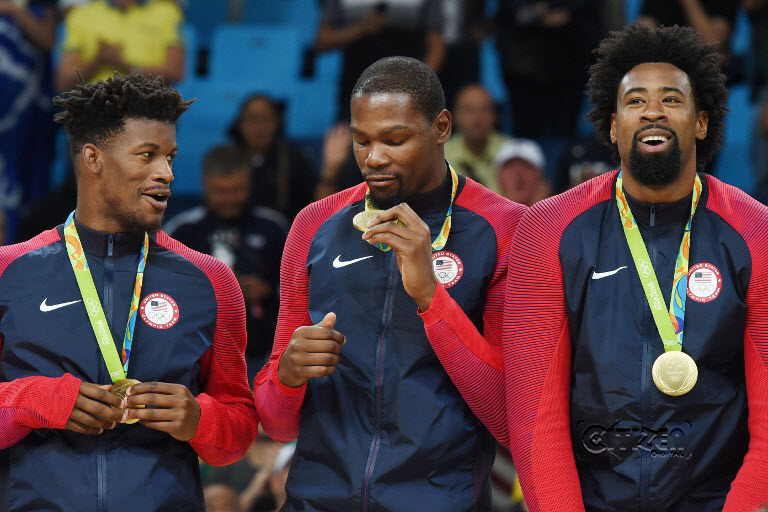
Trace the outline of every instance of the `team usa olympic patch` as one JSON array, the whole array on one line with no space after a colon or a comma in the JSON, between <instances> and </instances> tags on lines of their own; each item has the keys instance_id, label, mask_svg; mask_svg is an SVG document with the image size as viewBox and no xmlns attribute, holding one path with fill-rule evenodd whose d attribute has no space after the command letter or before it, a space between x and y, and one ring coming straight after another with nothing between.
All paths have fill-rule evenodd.
<instances>
[{"instance_id":1,"label":"team usa olympic patch","mask_svg":"<svg viewBox=\"0 0 768 512\"><path fill-rule=\"evenodd\" d=\"M147 295L142 301L139 308L140 315L143 321L148 325L156 329L168 329L174 326L178 322L180 314L178 305L172 297L164 293L157 292Z\"/></svg>"},{"instance_id":2,"label":"team usa olympic patch","mask_svg":"<svg viewBox=\"0 0 768 512\"><path fill-rule=\"evenodd\" d=\"M456 284L462 278L464 271L463 263L457 255L448 251L437 251L432 254L433 264L433 271L438 280L445 288L449 288Z\"/></svg>"},{"instance_id":3,"label":"team usa olympic patch","mask_svg":"<svg viewBox=\"0 0 768 512\"><path fill-rule=\"evenodd\" d=\"M715 300L720 294L722 287L722 279L721 274L717 268L711 263L698 263L689 268L687 291L687 297L697 302L704 303Z\"/></svg>"}]
</instances>

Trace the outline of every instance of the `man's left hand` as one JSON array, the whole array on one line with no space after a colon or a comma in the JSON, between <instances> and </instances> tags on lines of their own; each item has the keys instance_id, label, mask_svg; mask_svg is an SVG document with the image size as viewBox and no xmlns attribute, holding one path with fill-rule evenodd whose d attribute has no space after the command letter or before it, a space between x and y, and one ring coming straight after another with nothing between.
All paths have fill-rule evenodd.
<instances>
[{"instance_id":1,"label":"man's left hand","mask_svg":"<svg viewBox=\"0 0 768 512\"><path fill-rule=\"evenodd\" d=\"M127 394L121 405L125 410L123 419L139 419L141 424L149 428L169 433L173 437L181 441L188 441L194 437L199 423L201 413L199 404L195 398L184 385L158 382L147 382L134 385L128 389ZM145 405L143 409L131 408L138 405Z\"/></svg>"},{"instance_id":2,"label":"man's left hand","mask_svg":"<svg viewBox=\"0 0 768 512\"><path fill-rule=\"evenodd\" d=\"M437 280L434 274L432 260L431 236L429 228L413 210L406 203L402 203L381 213L370 222L368 230L361 237L369 243L383 243L389 245L395 253L405 290L414 300L422 311L426 311L429 307L437 285Z\"/></svg>"}]
</instances>

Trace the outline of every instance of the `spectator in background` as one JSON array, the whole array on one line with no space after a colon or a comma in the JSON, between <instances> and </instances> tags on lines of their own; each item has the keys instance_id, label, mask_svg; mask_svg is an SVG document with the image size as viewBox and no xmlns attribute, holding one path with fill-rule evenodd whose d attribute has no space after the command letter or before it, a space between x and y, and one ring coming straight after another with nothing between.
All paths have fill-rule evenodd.
<instances>
[{"instance_id":1,"label":"spectator in background","mask_svg":"<svg viewBox=\"0 0 768 512\"><path fill-rule=\"evenodd\" d=\"M240 284L246 303L246 325L248 337L246 356L250 380L260 368L270 351L277 319L279 270L281 254L288 228L287 220L278 212L262 207L249 207L251 172L246 157L238 148L231 146L218 146L206 153L203 164L203 188L205 205L182 212L167 222L165 229L167 233L194 250L216 257L232 269Z\"/></svg>"},{"instance_id":2,"label":"spectator in background","mask_svg":"<svg viewBox=\"0 0 768 512\"><path fill-rule=\"evenodd\" d=\"M423 60L435 73L440 71L445 55L445 46L442 36L441 0L412 0L407 2L391 0L359 0L352 2L341 0L325 0L323 17L319 26L315 41L315 50L319 52L338 49L344 53L339 94L339 120L350 120L349 100L353 86L363 70L375 61L388 56L407 56Z\"/></svg>"},{"instance_id":3,"label":"spectator in background","mask_svg":"<svg viewBox=\"0 0 768 512\"><path fill-rule=\"evenodd\" d=\"M590 179L617 167L612 158L610 148L601 141L595 131L586 135L577 137L565 150L560 158L553 185L553 194L559 194Z\"/></svg>"},{"instance_id":4,"label":"spectator in background","mask_svg":"<svg viewBox=\"0 0 768 512\"><path fill-rule=\"evenodd\" d=\"M224 484L215 484L204 487L204 493L205 507L207 512L246 512L240 505L240 501L238 496L234 489Z\"/></svg>"},{"instance_id":5,"label":"spectator in background","mask_svg":"<svg viewBox=\"0 0 768 512\"><path fill-rule=\"evenodd\" d=\"M447 105L454 105L457 94L464 86L480 82L480 44L487 34L489 27L485 17L486 7L486 0L442 0L443 34L446 50L445 58L438 75L444 88Z\"/></svg>"},{"instance_id":6,"label":"spectator in background","mask_svg":"<svg viewBox=\"0 0 768 512\"><path fill-rule=\"evenodd\" d=\"M0 209L4 210L7 220L3 238L14 240L19 209L25 204L29 204L45 191L48 184L49 168L53 152L53 142L55 130L52 119L52 83L50 53L54 45L56 24L55 0L30 0L23 2L8 0L0 0Z\"/></svg>"},{"instance_id":7,"label":"spectator in background","mask_svg":"<svg viewBox=\"0 0 768 512\"><path fill-rule=\"evenodd\" d=\"M752 25L752 41L753 75L751 97L758 105L755 125L753 130L752 143L752 155L755 184L754 194L755 198L768 205L768 0L745 0L744 4Z\"/></svg>"},{"instance_id":8,"label":"spectator in background","mask_svg":"<svg viewBox=\"0 0 768 512\"><path fill-rule=\"evenodd\" d=\"M325 135L323 149L323 161L319 179L316 190L316 201L335 193L358 184L362 181L359 168L355 162L351 148L351 135L348 123L344 122L339 122L328 130Z\"/></svg>"},{"instance_id":9,"label":"spectator in background","mask_svg":"<svg viewBox=\"0 0 768 512\"><path fill-rule=\"evenodd\" d=\"M731 35L737 13L740 7L740 2L736 0L644 0L638 22L654 27L661 25L667 26L678 25L691 27L699 34L703 42L716 45L723 59L724 70L728 68Z\"/></svg>"},{"instance_id":10,"label":"spectator in background","mask_svg":"<svg viewBox=\"0 0 768 512\"><path fill-rule=\"evenodd\" d=\"M538 144L531 140L514 140L505 142L500 148L496 156L495 163L497 169L499 186L502 196L523 205L530 206L542 199L549 197L551 190L544 174L545 162L544 154Z\"/></svg>"},{"instance_id":11,"label":"spectator in background","mask_svg":"<svg viewBox=\"0 0 768 512\"><path fill-rule=\"evenodd\" d=\"M511 139L495 130L497 118L495 106L489 92L477 83L465 87L459 91L453 112L455 126L458 130L445 145L445 156L457 172L461 173L477 181L495 192L500 193L495 159L500 147Z\"/></svg>"},{"instance_id":12,"label":"spectator in background","mask_svg":"<svg viewBox=\"0 0 768 512\"><path fill-rule=\"evenodd\" d=\"M514 135L543 143L545 138L569 141L575 133L582 104L590 52L599 40L603 31L601 24L601 2L590 0L499 0L496 35L502 73L508 92L512 111Z\"/></svg>"},{"instance_id":13,"label":"spectator in background","mask_svg":"<svg viewBox=\"0 0 768 512\"><path fill-rule=\"evenodd\" d=\"M242 149L249 158L251 170L251 202L255 205L268 207L278 211L292 220L300 210L314 200L317 179L315 171L302 152L283 137L283 106L264 94L253 94L244 100L239 110L237 117L230 126L229 134L234 143Z\"/></svg>"},{"instance_id":14,"label":"spectator in background","mask_svg":"<svg viewBox=\"0 0 768 512\"><path fill-rule=\"evenodd\" d=\"M185 48L179 31L183 16L179 7L174 0L95 0L73 7L67 12L65 20L65 33L56 81L59 90L68 90L80 81L79 73L86 82L93 82L107 78L115 72L151 74L164 77L167 83L179 82L184 74Z\"/></svg>"}]
</instances>

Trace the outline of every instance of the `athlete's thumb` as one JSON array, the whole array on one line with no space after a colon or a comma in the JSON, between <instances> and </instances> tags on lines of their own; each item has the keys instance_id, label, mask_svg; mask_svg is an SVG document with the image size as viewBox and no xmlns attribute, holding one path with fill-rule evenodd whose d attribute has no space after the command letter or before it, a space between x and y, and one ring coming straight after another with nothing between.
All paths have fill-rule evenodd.
<instances>
[{"instance_id":1,"label":"athlete's thumb","mask_svg":"<svg viewBox=\"0 0 768 512\"><path fill-rule=\"evenodd\" d=\"M329 329L333 329L336 321L336 314L333 312L328 312L318 325L318 326L323 327Z\"/></svg>"}]
</instances>

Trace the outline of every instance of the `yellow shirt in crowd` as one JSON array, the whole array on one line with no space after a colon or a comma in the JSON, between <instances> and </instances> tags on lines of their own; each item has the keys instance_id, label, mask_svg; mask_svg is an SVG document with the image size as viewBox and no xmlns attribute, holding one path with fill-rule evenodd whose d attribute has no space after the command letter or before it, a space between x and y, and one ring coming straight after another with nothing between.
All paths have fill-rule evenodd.
<instances>
[{"instance_id":1,"label":"yellow shirt in crowd","mask_svg":"<svg viewBox=\"0 0 768 512\"><path fill-rule=\"evenodd\" d=\"M65 19L65 35L63 45L63 52L77 52L85 62L93 59L97 54L100 40L123 48L123 58L129 65L143 68L160 66L165 62L167 49L172 46L184 45L179 31L183 16L181 10L173 0L151 0L124 10L115 7L105 0L94 0L88 3L71 8ZM106 67L99 70L90 81L103 80L112 75L115 70Z\"/></svg>"},{"instance_id":2,"label":"yellow shirt in crowd","mask_svg":"<svg viewBox=\"0 0 768 512\"><path fill-rule=\"evenodd\" d=\"M494 161L497 153L503 142L512 139L495 131L489 135L489 140L484 152L480 155L476 155L469 150L461 133L452 136L444 145L445 157L458 173L464 174L480 183L496 193L501 193L498 181L498 170Z\"/></svg>"}]
</instances>

